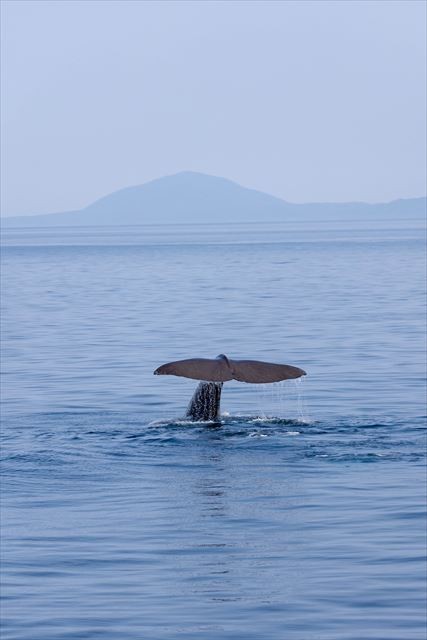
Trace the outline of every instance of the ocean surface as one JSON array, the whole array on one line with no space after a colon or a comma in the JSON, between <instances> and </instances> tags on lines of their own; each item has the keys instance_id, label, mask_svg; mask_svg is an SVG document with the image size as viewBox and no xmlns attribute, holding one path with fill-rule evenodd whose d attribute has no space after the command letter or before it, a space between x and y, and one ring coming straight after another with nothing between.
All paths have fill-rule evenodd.
<instances>
[{"instance_id":1,"label":"ocean surface","mask_svg":"<svg viewBox=\"0 0 427 640\"><path fill-rule=\"evenodd\" d=\"M426 477L425 472L425 234L419 220L357 222L339 222L70 229L8 230L3 233L2 269L3 339L2 480L2 640L425 640ZM183 418L195 381L151 374L163 362L194 356L215 357L218 353L296 365L308 371L304 379L272 385L224 384L221 424L191 423Z\"/></svg>"}]
</instances>

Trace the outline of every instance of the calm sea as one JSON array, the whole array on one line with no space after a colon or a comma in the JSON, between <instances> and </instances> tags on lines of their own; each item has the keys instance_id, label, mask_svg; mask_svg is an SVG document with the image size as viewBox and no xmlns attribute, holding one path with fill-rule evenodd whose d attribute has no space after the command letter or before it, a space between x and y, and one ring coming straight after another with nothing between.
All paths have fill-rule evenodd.
<instances>
[{"instance_id":1,"label":"calm sea","mask_svg":"<svg viewBox=\"0 0 427 640\"><path fill-rule=\"evenodd\" d=\"M224 225L9 231L3 233L3 371L2 588L3 640L425 640L425 452L424 233L417 220L392 222ZM167 361L194 356L213 357L220 353L297 365L309 373L302 381L260 386L226 382L222 402L222 427L182 420L196 383L185 379L152 376L153 369Z\"/></svg>"}]
</instances>

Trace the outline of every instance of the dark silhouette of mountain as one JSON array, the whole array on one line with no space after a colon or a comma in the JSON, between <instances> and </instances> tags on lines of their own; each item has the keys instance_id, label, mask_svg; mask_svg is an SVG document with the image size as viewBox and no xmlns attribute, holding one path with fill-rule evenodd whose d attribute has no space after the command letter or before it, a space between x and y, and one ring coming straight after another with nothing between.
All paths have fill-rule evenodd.
<instances>
[{"instance_id":1,"label":"dark silhouette of mountain","mask_svg":"<svg viewBox=\"0 0 427 640\"><path fill-rule=\"evenodd\" d=\"M160 178L139 186L125 188L103 197L82 210L59 213L5 218L3 224L8 227L27 227L52 226L166 224L179 223L253 222L307 219L326 220L352 216L368 218L378 214L385 217L423 217L426 209L426 198L415 198L380 204L354 203L332 203L292 204L273 196L241 186L229 180L194 172L182 172L177 174Z\"/></svg>"}]
</instances>

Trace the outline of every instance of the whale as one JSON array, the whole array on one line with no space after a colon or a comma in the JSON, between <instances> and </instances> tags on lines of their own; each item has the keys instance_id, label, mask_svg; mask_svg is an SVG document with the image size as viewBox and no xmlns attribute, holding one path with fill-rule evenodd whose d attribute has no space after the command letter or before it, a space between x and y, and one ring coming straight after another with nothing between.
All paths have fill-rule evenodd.
<instances>
[{"instance_id":1,"label":"whale","mask_svg":"<svg viewBox=\"0 0 427 640\"><path fill-rule=\"evenodd\" d=\"M290 379L294 379L307 375L304 370L296 366L272 363L254 360L237 360L229 358L223 353L214 358L192 358L163 364L154 371L154 375L171 375L198 380L199 383L187 408L186 417L193 421L215 421L219 419L221 395L224 382L234 380L247 383L259 384L272 383Z\"/></svg>"}]
</instances>

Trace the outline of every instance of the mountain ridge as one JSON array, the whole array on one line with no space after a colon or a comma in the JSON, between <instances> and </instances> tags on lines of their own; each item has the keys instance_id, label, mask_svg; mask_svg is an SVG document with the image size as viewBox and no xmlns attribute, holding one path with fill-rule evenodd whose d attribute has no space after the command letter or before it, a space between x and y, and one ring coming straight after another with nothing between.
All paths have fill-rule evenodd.
<instances>
[{"instance_id":1,"label":"mountain ridge","mask_svg":"<svg viewBox=\"0 0 427 640\"><path fill-rule=\"evenodd\" d=\"M325 219L325 216L336 215L343 217L353 214L357 216L370 217L376 214L404 215L420 217L426 213L426 198L399 199L384 203L373 204L362 202L332 203L309 203L295 204L257 190L243 187L229 179L191 171L185 171L155 179L143 184L126 187L101 197L82 209L57 213L3 217L2 224L7 227L128 225L153 224L220 222L268 222L304 219L308 216L312 219Z\"/></svg>"}]
</instances>

